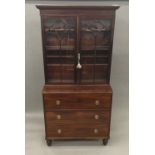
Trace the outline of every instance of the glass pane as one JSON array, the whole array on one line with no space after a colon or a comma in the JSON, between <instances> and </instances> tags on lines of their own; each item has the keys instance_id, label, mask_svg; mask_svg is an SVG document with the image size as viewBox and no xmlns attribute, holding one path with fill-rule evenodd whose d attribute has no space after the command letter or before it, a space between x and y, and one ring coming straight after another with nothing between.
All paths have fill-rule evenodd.
<instances>
[{"instance_id":1,"label":"glass pane","mask_svg":"<svg viewBox=\"0 0 155 155\"><path fill-rule=\"evenodd\" d=\"M105 19L82 19L81 22L81 49L84 50L103 50L106 48L108 47L105 47L110 45L111 33L111 20Z\"/></svg>"},{"instance_id":2,"label":"glass pane","mask_svg":"<svg viewBox=\"0 0 155 155\"><path fill-rule=\"evenodd\" d=\"M75 61L76 35L76 18L74 17L47 17L44 22L45 40L46 57L47 67L47 72L48 82L53 83L74 83L74 65Z\"/></svg>"},{"instance_id":3,"label":"glass pane","mask_svg":"<svg viewBox=\"0 0 155 155\"><path fill-rule=\"evenodd\" d=\"M44 28L45 26L46 42L47 48L50 50L73 50L75 49L76 29L76 19L71 17L53 17L48 19L47 20L46 18Z\"/></svg>"},{"instance_id":4,"label":"glass pane","mask_svg":"<svg viewBox=\"0 0 155 155\"><path fill-rule=\"evenodd\" d=\"M107 19L86 17L81 17L80 24L80 46L81 62L83 69L82 67L81 76L81 82L84 83L105 83L107 82L108 74L108 67L110 58L111 38L111 28L112 26L111 19Z\"/></svg>"}]
</instances>

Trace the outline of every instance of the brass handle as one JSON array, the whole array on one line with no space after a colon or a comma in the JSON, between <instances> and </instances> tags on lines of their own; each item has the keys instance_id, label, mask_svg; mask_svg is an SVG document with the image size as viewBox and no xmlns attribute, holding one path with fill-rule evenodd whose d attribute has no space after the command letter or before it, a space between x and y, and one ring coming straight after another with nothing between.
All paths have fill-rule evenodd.
<instances>
[{"instance_id":1,"label":"brass handle","mask_svg":"<svg viewBox=\"0 0 155 155\"><path fill-rule=\"evenodd\" d=\"M60 130L59 128L57 131L58 134L61 134L62 132L61 128Z\"/></svg>"},{"instance_id":2,"label":"brass handle","mask_svg":"<svg viewBox=\"0 0 155 155\"><path fill-rule=\"evenodd\" d=\"M78 63L76 67L77 69L81 69L82 67L82 65L80 63L80 53L78 53Z\"/></svg>"},{"instance_id":3,"label":"brass handle","mask_svg":"<svg viewBox=\"0 0 155 155\"><path fill-rule=\"evenodd\" d=\"M99 115L96 114L94 117L95 119L99 119Z\"/></svg>"},{"instance_id":4,"label":"brass handle","mask_svg":"<svg viewBox=\"0 0 155 155\"><path fill-rule=\"evenodd\" d=\"M61 119L61 115L57 115L57 119L61 120L59 119Z\"/></svg>"},{"instance_id":5,"label":"brass handle","mask_svg":"<svg viewBox=\"0 0 155 155\"><path fill-rule=\"evenodd\" d=\"M98 101L97 99L95 102L95 105L99 105L100 103L99 99Z\"/></svg>"},{"instance_id":6,"label":"brass handle","mask_svg":"<svg viewBox=\"0 0 155 155\"><path fill-rule=\"evenodd\" d=\"M98 129L94 129L94 133L97 134L98 133Z\"/></svg>"},{"instance_id":7,"label":"brass handle","mask_svg":"<svg viewBox=\"0 0 155 155\"><path fill-rule=\"evenodd\" d=\"M60 105L60 100L56 100L56 105Z\"/></svg>"}]
</instances>

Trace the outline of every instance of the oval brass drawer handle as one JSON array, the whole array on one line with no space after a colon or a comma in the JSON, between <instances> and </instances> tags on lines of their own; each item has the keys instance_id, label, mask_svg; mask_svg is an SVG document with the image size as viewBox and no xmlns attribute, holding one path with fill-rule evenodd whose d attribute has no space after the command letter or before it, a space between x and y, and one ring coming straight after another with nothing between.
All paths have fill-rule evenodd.
<instances>
[{"instance_id":1,"label":"oval brass drawer handle","mask_svg":"<svg viewBox=\"0 0 155 155\"><path fill-rule=\"evenodd\" d=\"M95 102L95 105L99 105L100 103L99 99L98 101L97 99Z\"/></svg>"},{"instance_id":2,"label":"oval brass drawer handle","mask_svg":"<svg viewBox=\"0 0 155 155\"><path fill-rule=\"evenodd\" d=\"M94 133L97 134L98 133L98 129L94 129Z\"/></svg>"},{"instance_id":3,"label":"oval brass drawer handle","mask_svg":"<svg viewBox=\"0 0 155 155\"><path fill-rule=\"evenodd\" d=\"M61 128L60 130L59 128L57 131L58 134L61 134L62 132Z\"/></svg>"},{"instance_id":4,"label":"oval brass drawer handle","mask_svg":"<svg viewBox=\"0 0 155 155\"><path fill-rule=\"evenodd\" d=\"M57 115L57 119L61 120L59 119L61 119L61 115Z\"/></svg>"},{"instance_id":5,"label":"oval brass drawer handle","mask_svg":"<svg viewBox=\"0 0 155 155\"><path fill-rule=\"evenodd\" d=\"M56 105L60 105L60 100L56 100Z\"/></svg>"},{"instance_id":6,"label":"oval brass drawer handle","mask_svg":"<svg viewBox=\"0 0 155 155\"><path fill-rule=\"evenodd\" d=\"M99 119L99 115L95 114L94 117L96 120Z\"/></svg>"}]
</instances>

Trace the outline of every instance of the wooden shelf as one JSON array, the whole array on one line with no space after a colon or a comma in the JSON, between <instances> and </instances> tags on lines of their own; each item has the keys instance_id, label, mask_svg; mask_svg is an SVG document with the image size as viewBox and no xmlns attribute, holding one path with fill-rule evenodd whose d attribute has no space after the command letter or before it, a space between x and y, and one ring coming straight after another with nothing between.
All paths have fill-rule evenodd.
<instances>
[{"instance_id":1,"label":"wooden shelf","mask_svg":"<svg viewBox=\"0 0 155 155\"><path fill-rule=\"evenodd\" d=\"M106 84L106 79L94 79L96 80L90 79L92 80L85 79L81 79L81 83L83 84L87 84L91 83L91 84L93 83L98 84L96 83L102 84L100 83Z\"/></svg>"},{"instance_id":2,"label":"wooden shelf","mask_svg":"<svg viewBox=\"0 0 155 155\"><path fill-rule=\"evenodd\" d=\"M71 59L76 57L74 55L70 56L72 55L48 55L45 57L50 58L71 58ZM99 58L106 58L104 57L108 58L108 56L104 55L95 55L97 56L93 55L92 56L88 55L81 55L81 59L84 58L96 58L94 57Z\"/></svg>"},{"instance_id":3,"label":"wooden shelf","mask_svg":"<svg viewBox=\"0 0 155 155\"><path fill-rule=\"evenodd\" d=\"M93 65L98 66L105 66L106 67L110 64L81 64L84 66L95 66Z\"/></svg>"},{"instance_id":4,"label":"wooden shelf","mask_svg":"<svg viewBox=\"0 0 155 155\"><path fill-rule=\"evenodd\" d=\"M45 30L45 32L74 32L76 30L74 29L67 29L61 28L57 28L53 29L55 28L52 28L48 27L50 28L46 27Z\"/></svg>"},{"instance_id":5,"label":"wooden shelf","mask_svg":"<svg viewBox=\"0 0 155 155\"><path fill-rule=\"evenodd\" d=\"M61 46L61 49L60 48L60 46L49 46L47 45L45 46L46 50L70 50L73 51L75 50L74 46Z\"/></svg>"},{"instance_id":6,"label":"wooden shelf","mask_svg":"<svg viewBox=\"0 0 155 155\"><path fill-rule=\"evenodd\" d=\"M94 58L95 60L95 56L97 58L104 58L104 57L108 58L108 56L104 55L91 55L93 56L87 55L81 55L81 58Z\"/></svg>"},{"instance_id":7,"label":"wooden shelf","mask_svg":"<svg viewBox=\"0 0 155 155\"><path fill-rule=\"evenodd\" d=\"M62 63L57 64L53 64L49 63L47 65L48 67L53 66L53 67L56 66L67 66L65 67L70 66L74 67L74 64L62 64L64 63L60 64Z\"/></svg>"},{"instance_id":8,"label":"wooden shelf","mask_svg":"<svg viewBox=\"0 0 155 155\"><path fill-rule=\"evenodd\" d=\"M97 50L95 51L100 50L110 50L111 48L111 46L96 46L96 49L93 45L92 47L82 47L81 50L84 51L92 51Z\"/></svg>"},{"instance_id":9,"label":"wooden shelf","mask_svg":"<svg viewBox=\"0 0 155 155\"><path fill-rule=\"evenodd\" d=\"M48 79L47 83L50 84L50 83L54 84L52 83L57 84L62 84L62 83L64 84L71 83L69 84L74 83L74 80L70 79L71 80L67 79L66 80L62 79L64 80L58 79Z\"/></svg>"},{"instance_id":10,"label":"wooden shelf","mask_svg":"<svg viewBox=\"0 0 155 155\"><path fill-rule=\"evenodd\" d=\"M88 32L98 32L111 31L109 30L104 28L100 29L92 28L91 29L87 28L83 28L82 30L81 28L81 31Z\"/></svg>"},{"instance_id":11,"label":"wooden shelf","mask_svg":"<svg viewBox=\"0 0 155 155\"><path fill-rule=\"evenodd\" d=\"M74 54L73 56L69 55L48 55L45 57L50 58L75 58Z\"/></svg>"},{"instance_id":12,"label":"wooden shelf","mask_svg":"<svg viewBox=\"0 0 155 155\"><path fill-rule=\"evenodd\" d=\"M62 64L64 63L60 64L54 64L48 63L47 66L61 66L62 65L67 67L68 66L74 66L74 64ZM98 66L105 66L106 67L110 64L82 64L82 66L95 66L93 65Z\"/></svg>"}]
</instances>

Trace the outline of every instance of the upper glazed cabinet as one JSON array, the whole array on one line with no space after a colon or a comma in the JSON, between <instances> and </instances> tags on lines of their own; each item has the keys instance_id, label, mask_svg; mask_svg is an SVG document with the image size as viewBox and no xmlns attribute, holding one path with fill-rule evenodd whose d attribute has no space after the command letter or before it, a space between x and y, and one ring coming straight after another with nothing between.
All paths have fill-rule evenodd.
<instances>
[{"instance_id":1,"label":"upper glazed cabinet","mask_svg":"<svg viewBox=\"0 0 155 155\"><path fill-rule=\"evenodd\" d=\"M74 84L78 83L83 84L104 84L109 83L110 79L111 60L112 52L113 37L115 17L115 12L108 8L103 11L99 9L93 13L87 9L81 13L78 9L71 8L63 12L61 8L60 11L50 10L46 10L42 9L41 15L42 23L43 46L44 54L44 63L45 77L46 83L53 84Z\"/></svg>"}]
</instances>

